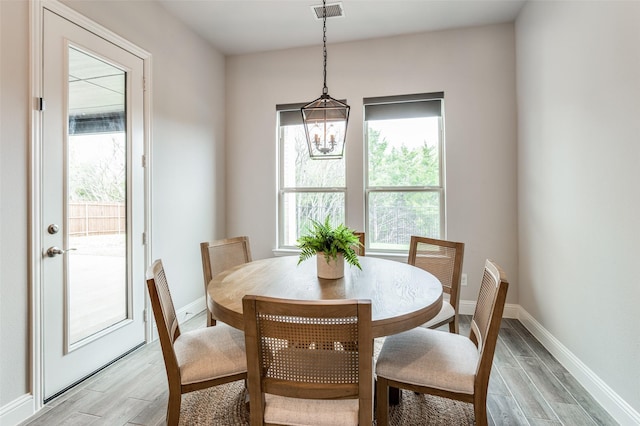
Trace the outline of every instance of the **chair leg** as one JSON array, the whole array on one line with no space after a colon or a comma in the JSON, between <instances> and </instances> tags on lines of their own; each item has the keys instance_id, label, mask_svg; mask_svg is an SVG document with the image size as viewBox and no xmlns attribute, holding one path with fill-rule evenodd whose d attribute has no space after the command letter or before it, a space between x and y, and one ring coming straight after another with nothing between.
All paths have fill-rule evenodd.
<instances>
[{"instance_id":1,"label":"chair leg","mask_svg":"<svg viewBox=\"0 0 640 426\"><path fill-rule=\"evenodd\" d=\"M389 401L389 405L394 406L396 406L400 404L401 395L401 391L399 388L393 387L389 387L388 389Z\"/></svg>"},{"instance_id":2,"label":"chair leg","mask_svg":"<svg viewBox=\"0 0 640 426\"><path fill-rule=\"evenodd\" d=\"M477 393L474 397L474 406L475 422L476 426L487 426L488 422L486 406L486 393L481 395Z\"/></svg>"},{"instance_id":3,"label":"chair leg","mask_svg":"<svg viewBox=\"0 0 640 426\"><path fill-rule=\"evenodd\" d=\"M207 327L216 325L216 321L213 317L212 313L208 311L207 312Z\"/></svg>"},{"instance_id":4,"label":"chair leg","mask_svg":"<svg viewBox=\"0 0 640 426\"><path fill-rule=\"evenodd\" d=\"M376 426L388 426L389 399L388 392L389 387L388 382L385 378L378 376L376 380Z\"/></svg>"},{"instance_id":5,"label":"chair leg","mask_svg":"<svg viewBox=\"0 0 640 426\"><path fill-rule=\"evenodd\" d=\"M179 420L181 404L181 396L180 390L172 392L171 388L169 391L169 397L166 418L166 422L167 426L176 426L179 424Z\"/></svg>"},{"instance_id":6,"label":"chair leg","mask_svg":"<svg viewBox=\"0 0 640 426\"><path fill-rule=\"evenodd\" d=\"M459 334L458 319L457 314L450 323L449 321L449 329L450 333L452 333Z\"/></svg>"}]
</instances>

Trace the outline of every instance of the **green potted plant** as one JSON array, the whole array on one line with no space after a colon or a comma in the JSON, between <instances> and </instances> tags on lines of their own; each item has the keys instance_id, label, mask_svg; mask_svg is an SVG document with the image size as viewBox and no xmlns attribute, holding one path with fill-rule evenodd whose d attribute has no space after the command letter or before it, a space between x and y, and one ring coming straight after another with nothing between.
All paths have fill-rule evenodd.
<instances>
[{"instance_id":1,"label":"green potted plant","mask_svg":"<svg viewBox=\"0 0 640 426\"><path fill-rule=\"evenodd\" d=\"M353 248L361 245L358 237L354 234L352 230L342 224L335 227L331 226L329 216L327 216L324 222L311 220L311 229L308 230L308 234L301 236L297 242L297 246L301 249L298 264L316 255L317 259L318 275L321 278L334 279L341 278L344 274L344 260L351 265L355 266L362 270L356 251Z\"/></svg>"}]
</instances>

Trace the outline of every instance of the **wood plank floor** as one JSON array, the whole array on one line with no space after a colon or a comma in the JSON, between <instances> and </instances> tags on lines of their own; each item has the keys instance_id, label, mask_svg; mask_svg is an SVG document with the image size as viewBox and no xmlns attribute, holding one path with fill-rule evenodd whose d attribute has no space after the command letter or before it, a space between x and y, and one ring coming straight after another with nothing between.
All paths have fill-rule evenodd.
<instances>
[{"instance_id":1,"label":"wood plank floor","mask_svg":"<svg viewBox=\"0 0 640 426\"><path fill-rule=\"evenodd\" d=\"M504 318L497 346L489 388L488 402L489 424L496 425L617 425L611 417L531 334L518 320ZM21 425L25 426L48 425L163 425L168 394L166 379L160 346L157 341L137 350L50 402L37 414ZM205 315L201 313L183 324L184 330L205 326ZM461 316L461 334L468 335L470 316Z\"/></svg>"}]
</instances>

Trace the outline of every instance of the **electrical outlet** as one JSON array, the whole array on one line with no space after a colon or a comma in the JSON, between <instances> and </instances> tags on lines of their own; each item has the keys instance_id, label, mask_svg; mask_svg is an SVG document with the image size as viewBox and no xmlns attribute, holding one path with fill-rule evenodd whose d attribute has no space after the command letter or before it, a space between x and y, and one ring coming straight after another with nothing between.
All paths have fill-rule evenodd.
<instances>
[{"instance_id":1,"label":"electrical outlet","mask_svg":"<svg viewBox=\"0 0 640 426\"><path fill-rule=\"evenodd\" d=\"M463 273L461 277L461 286L467 286L467 274L465 273Z\"/></svg>"}]
</instances>

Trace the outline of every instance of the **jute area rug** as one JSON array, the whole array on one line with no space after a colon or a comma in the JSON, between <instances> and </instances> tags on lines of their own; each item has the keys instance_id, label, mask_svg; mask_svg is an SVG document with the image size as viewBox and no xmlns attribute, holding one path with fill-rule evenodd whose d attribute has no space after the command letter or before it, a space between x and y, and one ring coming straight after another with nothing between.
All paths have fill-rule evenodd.
<instances>
[{"instance_id":1,"label":"jute area rug","mask_svg":"<svg viewBox=\"0 0 640 426\"><path fill-rule=\"evenodd\" d=\"M249 414L245 405L244 380L183 395L180 418L180 425L185 426L216 425L214 426L249 425ZM472 404L435 397L428 395L419 395L412 392L403 391L400 404L390 408L390 424L399 426L414 425L434 425L463 426L474 425L474 416Z\"/></svg>"}]
</instances>

